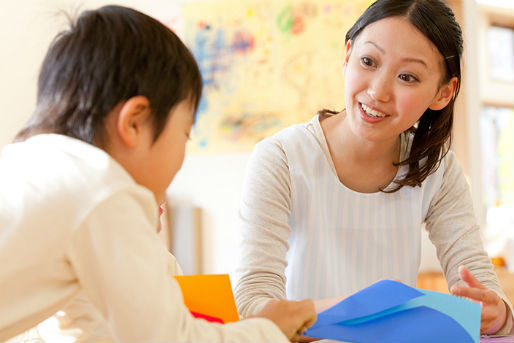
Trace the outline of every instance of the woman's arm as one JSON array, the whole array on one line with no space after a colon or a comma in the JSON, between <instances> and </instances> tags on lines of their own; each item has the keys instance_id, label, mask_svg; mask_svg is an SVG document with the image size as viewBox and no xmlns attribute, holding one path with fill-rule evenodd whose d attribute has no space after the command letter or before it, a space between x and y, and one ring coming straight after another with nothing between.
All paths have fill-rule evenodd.
<instances>
[{"instance_id":1,"label":"woman's arm","mask_svg":"<svg viewBox=\"0 0 514 343\"><path fill-rule=\"evenodd\" d=\"M469 187L460 166L456 160L454 153L450 151L444 160L444 174L441 187L432 200L427 214L426 223L430 238L437 250L437 254L445 275L450 290L457 283L465 285L460 287L466 287L477 288L464 281L459 273L459 266L465 266L478 282L487 290L491 290L508 305L507 311L508 315L503 326L497 333L510 333L512 329L512 308L502 291L490 260L483 246L480 233L480 229L476 221ZM501 315L501 306L498 306L498 315ZM483 315L482 324L486 320ZM483 331L488 331L485 327Z\"/></svg>"},{"instance_id":2,"label":"woman's arm","mask_svg":"<svg viewBox=\"0 0 514 343\"><path fill-rule=\"evenodd\" d=\"M289 248L288 241L290 230L288 223L291 207L290 177L287 157L278 140L272 137L264 140L256 145L247 166L241 200L240 211L242 243L240 249L240 261L237 269L238 281L235 287L235 299L240 314L245 317L255 314L270 299L286 299L285 282L286 254Z\"/></svg>"}]
</instances>

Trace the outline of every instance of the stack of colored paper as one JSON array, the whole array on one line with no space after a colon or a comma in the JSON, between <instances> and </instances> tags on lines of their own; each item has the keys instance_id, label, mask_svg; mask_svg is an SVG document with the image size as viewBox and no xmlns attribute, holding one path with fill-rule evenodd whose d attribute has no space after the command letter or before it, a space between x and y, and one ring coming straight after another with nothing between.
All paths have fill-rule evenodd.
<instances>
[{"instance_id":1,"label":"stack of colored paper","mask_svg":"<svg viewBox=\"0 0 514 343\"><path fill-rule=\"evenodd\" d=\"M204 319L213 322L226 323L240 320L239 319L228 274L221 274L217 275L194 275L174 276L181 288L185 305L195 317Z\"/></svg>"},{"instance_id":2,"label":"stack of colored paper","mask_svg":"<svg viewBox=\"0 0 514 343\"><path fill-rule=\"evenodd\" d=\"M475 303L452 295L436 292L413 288L399 282L388 280L382 280L356 293L323 312L319 314L316 322L304 335L324 339L332 339L349 342L370 343L435 343L479 343L480 333L481 307Z\"/></svg>"}]
</instances>

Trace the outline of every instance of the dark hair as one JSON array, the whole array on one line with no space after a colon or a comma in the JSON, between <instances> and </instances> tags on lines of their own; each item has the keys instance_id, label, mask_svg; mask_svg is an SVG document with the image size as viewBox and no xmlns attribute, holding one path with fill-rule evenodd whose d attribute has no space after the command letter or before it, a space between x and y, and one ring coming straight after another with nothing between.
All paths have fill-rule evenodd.
<instances>
[{"instance_id":1,"label":"dark hair","mask_svg":"<svg viewBox=\"0 0 514 343\"><path fill-rule=\"evenodd\" d=\"M190 99L196 111L201 96L202 86L200 71L192 54L174 33L156 20L136 10L119 6L107 6L94 10L84 11L75 23L71 23L69 29L57 35L47 53L41 68L38 83L37 104L35 112L27 124L18 134L15 139L22 140L39 133L56 133L73 137L98 146L105 145L104 124L106 116L119 103L137 95L143 95L149 99L154 129L154 141L159 137L167 121L170 110L183 100Z\"/></svg>"},{"instance_id":2,"label":"dark hair","mask_svg":"<svg viewBox=\"0 0 514 343\"><path fill-rule=\"evenodd\" d=\"M427 109L416 124L408 130L415 134L409 156L395 165L409 165L409 170L403 178L394 180L396 187L385 192L394 192L405 186L419 186L429 175L435 171L450 148L455 98L459 91L461 79L461 71L460 60L462 55L463 45L462 32L451 9L441 0L378 0L369 7L349 30L346 35L345 44L350 40L354 41L366 26L381 19L394 16L403 16L430 40L437 48L444 59L444 75L440 85L449 82L452 77L457 77L458 81L455 95L446 107L441 110L436 110ZM338 112L324 109L319 114L334 114Z\"/></svg>"}]
</instances>

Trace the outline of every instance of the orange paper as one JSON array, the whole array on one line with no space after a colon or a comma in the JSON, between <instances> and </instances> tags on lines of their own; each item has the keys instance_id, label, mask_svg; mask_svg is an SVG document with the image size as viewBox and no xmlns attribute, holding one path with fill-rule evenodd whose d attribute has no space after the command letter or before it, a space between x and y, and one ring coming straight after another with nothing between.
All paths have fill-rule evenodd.
<instances>
[{"instance_id":1,"label":"orange paper","mask_svg":"<svg viewBox=\"0 0 514 343\"><path fill-rule=\"evenodd\" d=\"M187 306L190 311L212 317L219 318L225 323L238 321L239 319L230 282L229 274L208 274L206 275L192 275L174 276L181 288L185 305Z\"/></svg>"}]
</instances>

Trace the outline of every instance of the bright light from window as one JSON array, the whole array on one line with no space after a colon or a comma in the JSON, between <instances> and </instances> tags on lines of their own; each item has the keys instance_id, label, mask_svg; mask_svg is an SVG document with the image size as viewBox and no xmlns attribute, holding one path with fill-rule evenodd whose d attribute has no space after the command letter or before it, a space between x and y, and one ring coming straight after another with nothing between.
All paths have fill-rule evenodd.
<instances>
[{"instance_id":1,"label":"bright light from window","mask_svg":"<svg viewBox=\"0 0 514 343\"><path fill-rule=\"evenodd\" d=\"M506 27L494 26L490 26L488 32L489 67L489 72L492 79L507 81L509 82L514 81L514 30Z\"/></svg>"},{"instance_id":2,"label":"bright light from window","mask_svg":"<svg viewBox=\"0 0 514 343\"><path fill-rule=\"evenodd\" d=\"M510 8L514 9L514 1L510 0L475 0L479 3L492 6L506 8Z\"/></svg>"},{"instance_id":3,"label":"bright light from window","mask_svg":"<svg viewBox=\"0 0 514 343\"><path fill-rule=\"evenodd\" d=\"M487 228L485 232L486 248L491 256L503 256L507 261L508 268L514 271L514 233L512 229L514 225L514 157L513 153L514 149L514 108L484 107L480 120L482 163L483 203L486 208L486 220Z\"/></svg>"}]
</instances>

